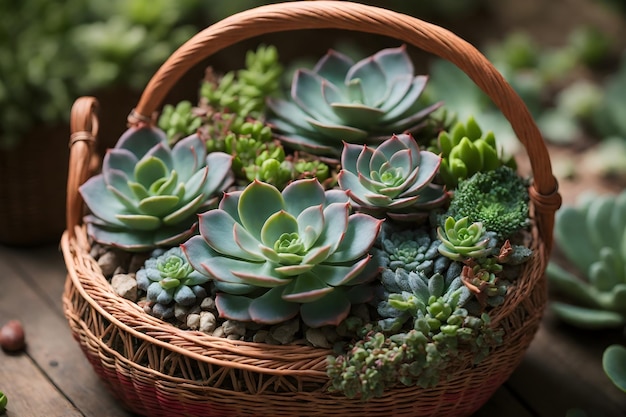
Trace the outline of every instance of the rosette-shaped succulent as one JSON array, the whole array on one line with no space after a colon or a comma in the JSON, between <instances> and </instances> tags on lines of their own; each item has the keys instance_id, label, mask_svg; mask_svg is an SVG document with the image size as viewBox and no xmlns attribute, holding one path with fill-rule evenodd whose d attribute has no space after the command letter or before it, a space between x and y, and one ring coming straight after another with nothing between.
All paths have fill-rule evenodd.
<instances>
[{"instance_id":1,"label":"rosette-shaped succulent","mask_svg":"<svg viewBox=\"0 0 626 417\"><path fill-rule=\"evenodd\" d=\"M414 68L404 46L397 48L385 49L356 63L347 56L331 50L317 63L313 70L300 69L295 72L291 88L291 101L281 100L270 100L267 105L274 115L268 121L279 134L280 139L291 147L317 155L338 156L341 150L341 141L352 143L378 143L392 134L415 131L426 116L439 107L440 103L424 108L418 99L426 86L427 76L414 76Z\"/></svg>"},{"instance_id":2,"label":"rosette-shaped succulent","mask_svg":"<svg viewBox=\"0 0 626 417\"><path fill-rule=\"evenodd\" d=\"M97 241L105 245L118 247L131 251L143 251L158 247L174 246L194 233L198 213L216 204L217 197L232 181L231 156L223 153L206 154L204 143L195 135L182 139L170 149L165 135L161 130L149 127L128 129L120 138L115 147L107 152L103 162L102 173L91 178L80 187L80 192L92 214L85 218L89 234Z\"/></svg>"},{"instance_id":3,"label":"rosette-shaped succulent","mask_svg":"<svg viewBox=\"0 0 626 417\"><path fill-rule=\"evenodd\" d=\"M376 255L379 260L381 267L394 271L399 268L401 268L408 272L413 271L421 271L429 275L435 272L440 272L447 268L451 261L447 258L440 255L437 249L440 243L437 239L432 240L429 233L425 228L415 229L392 230L388 224L384 224L376 245Z\"/></svg>"},{"instance_id":4,"label":"rosette-shaped succulent","mask_svg":"<svg viewBox=\"0 0 626 417\"><path fill-rule=\"evenodd\" d=\"M344 149L341 155L341 170L338 177L339 186L345 190L360 210L379 216L386 215L395 220L411 220L428 217L428 210L443 205L449 198L444 188L432 183L440 164L441 158L430 151L421 151L416 141L408 134L392 135L375 149L365 145L344 144Z\"/></svg>"},{"instance_id":5,"label":"rosette-shaped succulent","mask_svg":"<svg viewBox=\"0 0 626 417\"><path fill-rule=\"evenodd\" d=\"M179 246L170 249L159 256L147 259L143 268L136 272L137 286L148 293L146 297L149 301L157 303L164 307L173 303L183 306L190 306L198 301L198 294L206 294L206 292L200 285L206 283L209 278L193 269L186 259ZM160 309L164 311L165 307Z\"/></svg>"},{"instance_id":6,"label":"rosette-shaped succulent","mask_svg":"<svg viewBox=\"0 0 626 417\"><path fill-rule=\"evenodd\" d=\"M316 179L293 181L281 192L270 184L254 181L243 190L225 194L218 208L200 215L200 236L195 236L181 246L195 269L216 280L216 304L220 315L229 319L269 324L282 322L300 314L303 321L311 327L338 324L347 317L352 303L363 303L373 296L369 283L377 274L379 268L368 253L379 232L381 221L364 214L351 214L347 194L339 190L325 191Z\"/></svg>"},{"instance_id":7,"label":"rosette-shaped succulent","mask_svg":"<svg viewBox=\"0 0 626 417\"><path fill-rule=\"evenodd\" d=\"M497 243L496 234L485 230L481 222L469 223L469 217L464 217L457 221L452 217L448 217L445 222L443 228L438 226L437 231L438 238L441 242L438 249L441 254L455 261L461 261L467 258L482 258L488 256Z\"/></svg>"},{"instance_id":8,"label":"rosette-shaped succulent","mask_svg":"<svg viewBox=\"0 0 626 417\"><path fill-rule=\"evenodd\" d=\"M623 328L626 324L626 190L618 195L597 196L589 194L576 205L565 206L557 213L555 225L555 242L570 263L577 268L578 275L566 270L553 261L549 263L546 272L553 290L564 296L563 300L551 302L551 307L558 317L570 324L585 328Z\"/></svg>"}]
</instances>

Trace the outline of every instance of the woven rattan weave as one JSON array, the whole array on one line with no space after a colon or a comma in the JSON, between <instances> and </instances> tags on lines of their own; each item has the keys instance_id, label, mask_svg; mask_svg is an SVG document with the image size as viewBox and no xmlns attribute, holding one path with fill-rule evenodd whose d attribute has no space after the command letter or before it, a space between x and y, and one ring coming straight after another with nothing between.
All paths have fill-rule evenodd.
<instances>
[{"instance_id":1,"label":"woven rattan weave","mask_svg":"<svg viewBox=\"0 0 626 417\"><path fill-rule=\"evenodd\" d=\"M82 206L77 188L90 175L91 139L98 132L94 98L80 98L72 110L72 136L88 139L74 141L71 150L68 186L67 229L62 240L62 248L69 273L64 296L65 312L74 335L93 367L109 388L131 411L148 416L343 416L356 414L367 416L467 416L479 409L515 369L537 330L546 301L546 287L543 275L551 245L554 213L561 203L543 140L525 105L497 71L475 48L444 29L396 12L348 2L317 1L273 4L232 16L202 31L172 55L150 81L129 119L130 124L146 123L181 76L197 62L234 43L269 32L331 28L374 33L395 38L451 61L468 74L477 85L487 93L509 121L528 153L534 176L530 191L534 215L532 228L534 257L525 267L504 304L492 312L493 323L505 329L505 342L478 365L472 365L469 358L450 371L445 380L432 389L400 386L388 391L384 397L364 402L328 392L326 365L327 350L304 346L278 346L234 341L179 329L147 314L136 304L116 295L90 255L90 246L81 220Z\"/></svg>"}]
</instances>

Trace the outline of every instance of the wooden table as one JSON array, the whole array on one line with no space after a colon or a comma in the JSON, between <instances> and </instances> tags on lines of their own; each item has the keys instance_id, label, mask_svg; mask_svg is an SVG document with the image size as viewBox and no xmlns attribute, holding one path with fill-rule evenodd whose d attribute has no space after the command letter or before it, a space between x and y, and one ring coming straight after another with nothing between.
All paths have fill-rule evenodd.
<instances>
[{"instance_id":1,"label":"wooden table","mask_svg":"<svg viewBox=\"0 0 626 417\"><path fill-rule=\"evenodd\" d=\"M0 390L7 395L9 400L7 416L12 417L104 417L133 417L106 391L73 339L62 311L61 299L66 272L61 253L56 246L28 249L0 247L0 325L11 319L21 319L26 333L27 351L13 356L0 351ZM560 324L547 312L541 328L521 364L511 377L474 417L565 417L568 410L574 408L584 409L590 417L626 417L626 395L615 388L602 371L601 358L604 348L612 343L626 343L626 339L621 331L599 333L576 330Z\"/></svg>"}]
</instances>

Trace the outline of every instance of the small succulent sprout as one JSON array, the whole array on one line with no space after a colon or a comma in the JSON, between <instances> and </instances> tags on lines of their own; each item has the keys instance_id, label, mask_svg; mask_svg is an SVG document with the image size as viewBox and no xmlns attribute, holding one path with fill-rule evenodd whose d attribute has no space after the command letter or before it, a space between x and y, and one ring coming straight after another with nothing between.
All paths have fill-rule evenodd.
<instances>
[{"instance_id":1,"label":"small succulent sprout","mask_svg":"<svg viewBox=\"0 0 626 417\"><path fill-rule=\"evenodd\" d=\"M461 275L461 279L464 285L470 290L477 300L481 310L484 310L487 306L494 307L503 303L507 291L508 283L499 279L496 273L488 268L484 268L481 264L464 265Z\"/></svg>"},{"instance_id":2,"label":"small succulent sprout","mask_svg":"<svg viewBox=\"0 0 626 417\"><path fill-rule=\"evenodd\" d=\"M301 179L315 178L322 183L325 183L330 177L330 170L329 166L325 163L319 160L315 159L310 160L302 158L297 160L294 164L294 169L296 178Z\"/></svg>"},{"instance_id":3,"label":"small succulent sprout","mask_svg":"<svg viewBox=\"0 0 626 417\"><path fill-rule=\"evenodd\" d=\"M395 220L415 221L419 219L424 220L428 217L428 210L442 205L448 201L448 195L444 188L432 182L438 171L441 159L431 152L420 150L416 141L408 134L394 135L375 148L364 145L344 144L344 149L341 155L341 170L338 177L339 186L347 192L357 209L381 217L385 215Z\"/></svg>"},{"instance_id":4,"label":"small succulent sprout","mask_svg":"<svg viewBox=\"0 0 626 417\"><path fill-rule=\"evenodd\" d=\"M445 222L443 227L437 227L437 235L441 243L438 248L439 253L455 261L461 261L468 258L480 258L488 256L497 242L494 233L487 232L484 228L482 222L475 222L470 224L468 217L464 217L457 221L452 217L448 217Z\"/></svg>"},{"instance_id":5,"label":"small succulent sprout","mask_svg":"<svg viewBox=\"0 0 626 417\"><path fill-rule=\"evenodd\" d=\"M269 100L267 104L272 113L268 120L279 137L287 146L313 154L336 157L341 153L340 141L361 144L377 144L394 133L416 131L427 116L442 104L440 103L424 108L419 98L426 85L427 76L414 76L414 67L405 47L383 49L375 54L356 63L348 57L332 50L322 57L313 70L301 69L296 71L291 85L290 100Z\"/></svg>"},{"instance_id":6,"label":"small succulent sprout","mask_svg":"<svg viewBox=\"0 0 626 417\"><path fill-rule=\"evenodd\" d=\"M170 148L163 130L150 127L128 129L120 138L115 147L107 152L103 162L102 173L89 179L79 190L91 213L85 219L90 236L99 243L132 251L144 251L159 247L170 247L186 239L196 231L197 213L206 210L216 204L219 194L232 183L231 156L223 153L207 154L203 143L196 134L183 139Z\"/></svg>"},{"instance_id":7,"label":"small succulent sprout","mask_svg":"<svg viewBox=\"0 0 626 417\"><path fill-rule=\"evenodd\" d=\"M195 269L216 280L216 305L221 316L230 319L268 324L283 322L299 315L308 326L337 325L348 316L352 304L362 303L374 297L370 283L377 276L378 268L369 252L380 230L381 221L364 214L350 214L349 196L341 190L325 191L316 179L292 181L282 192L270 184L254 181L241 191L227 193L220 203L219 208L200 215L200 236L195 236L181 246Z\"/></svg>"},{"instance_id":8,"label":"small succulent sprout","mask_svg":"<svg viewBox=\"0 0 626 417\"><path fill-rule=\"evenodd\" d=\"M182 138L189 136L197 132L203 122L202 118L199 114L195 114L193 107L190 101L184 100L174 106L170 104L165 105L159 118L158 125L162 130L166 132L169 142L174 143Z\"/></svg>"},{"instance_id":9,"label":"small succulent sprout","mask_svg":"<svg viewBox=\"0 0 626 417\"><path fill-rule=\"evenodd\" d=\"M549 263L546 272L554 291L563 295L565 300L551 302L551 309L564 321L573 325L585 328L602 328L623 327L626 323L626 242L624 231L626 227L626 191L616 195L597 196L589 195L576 205L565 206L557 213L555 225L555 242L568 261L577 268L579 277L573 273L564 269L554 262Z\"/></svg>"},{"instance_id":10,"label":"small succulent sprout","mask_svg":"<svg viewBox=\"0 0 626 417\"><path fill-rule=\"evenodd\" d=\"M236 114L238 119L244 119L249 116L254 118L259 117L265 108L265 98L275 93L278 88L283 69L279 63L277 49L273 46L260 45L256 51L249 50L246 55L246 68L241 70L228 72L218 79L209 71L201 87L200 94L201 98L210 106Z\"/></svg>"},{"instance_id":11,"label":"small succulent sprout","mask_svg":"<svg viewBox=\"0 0 626 417\"><path fill-rule=\"evenodd\" d=\"M139 288L147 292L147 300L166 306L173 303L183 306L190 306L199 301L197 295L204 292L196 287L208 282L209 278L193 269L182 252L181 248L177 246L170 249L158 256L147 259L143 268L137 271L136 277Z\"/></svg>"},{"instance_id":12,"label":"small succulent sprout","mask_svg":"<svg viewBox=\"0 0 626 417\"><path fill-rule=\"evenodd\" d=\"M435 146L431 146L429 150L440 154L442 160L439 172L441 179L448 188L455 188L459 181L470 177L477 172L493 170L503 165L515 168L515 162L513 158L506 158L498 153L495 136L491 131L484 134L473 117L469 117L465 125L459 121L448 131L442 131L439 135Z\"/></svg>"},{"instance_id":13,"label":"small succulent sprout","mask_svg":"<svg viewBox=\"0 0 626 417\"><path fill-rule=\"evenodd\" d=\"M291 162L284 160L284 158L272 158L268 151L263 151L255 160L252 164L244 167L244 170L247 180L251 182L255 180L271 184L280 189L284 188L288 182L292 180L293 170L293 166Z\"/></svg>"}]
</instances>

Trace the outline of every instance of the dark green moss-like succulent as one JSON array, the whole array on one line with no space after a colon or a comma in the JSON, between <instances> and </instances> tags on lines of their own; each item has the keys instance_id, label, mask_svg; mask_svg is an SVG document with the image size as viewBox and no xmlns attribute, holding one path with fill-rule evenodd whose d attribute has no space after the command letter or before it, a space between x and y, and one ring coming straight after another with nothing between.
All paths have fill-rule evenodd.
<instances>
[{"instance_id":1,"label":"dark green moss-like succulent","mask_svg":"<svg viewBox=\"0 0 626 417\"><path fill-rule=\"evenodd\" d=\"M467 216L469 222L481 222L487 231L495 232L500 240L508 238L529 224L529 199L526 181L519 176L515 171L505 165L494 170L485 172L478 172L468 179L461 182L452 199L446 215L459 219Z\"/></svg>"}]
</instances>

